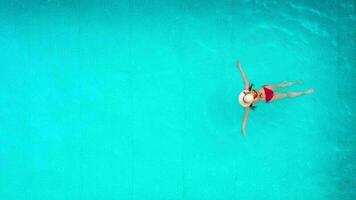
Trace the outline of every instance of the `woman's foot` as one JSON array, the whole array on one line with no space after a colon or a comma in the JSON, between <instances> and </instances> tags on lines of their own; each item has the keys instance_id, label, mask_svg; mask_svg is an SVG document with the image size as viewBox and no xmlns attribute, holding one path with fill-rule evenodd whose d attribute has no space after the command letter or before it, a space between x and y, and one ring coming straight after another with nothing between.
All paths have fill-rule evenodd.
<instances>
[{"instance_id":1,"label":"woman's foot","mask_svg":"<svg viewBox=\"0 0 356 200\"><path fill-rule=\"evenodd\" d=\"M303 92L305 94L310 94L314 92L314 90L312 89L310 89Z\"/></svg>"}]
</instances>

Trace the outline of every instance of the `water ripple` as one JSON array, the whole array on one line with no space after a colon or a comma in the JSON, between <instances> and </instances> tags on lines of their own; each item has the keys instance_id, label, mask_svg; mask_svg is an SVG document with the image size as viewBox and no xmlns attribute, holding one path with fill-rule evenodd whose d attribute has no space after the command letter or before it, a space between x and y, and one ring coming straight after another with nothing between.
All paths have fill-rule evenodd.
<instances>
[{"instance_id":1,"label":"water ripple","mask_svg":"<svg viewBox=\"0 0 356 200\"><path fill-rule=\"evenodd\" d=\"M309 13L317 16L320 17L334 21L336 21L336 18L334 17L330 17L332 16L328 15L325 13L313 8L302 6L301 6L291 3L288 4L294 9L301 13Z\"/></svg>"}]
</instances>

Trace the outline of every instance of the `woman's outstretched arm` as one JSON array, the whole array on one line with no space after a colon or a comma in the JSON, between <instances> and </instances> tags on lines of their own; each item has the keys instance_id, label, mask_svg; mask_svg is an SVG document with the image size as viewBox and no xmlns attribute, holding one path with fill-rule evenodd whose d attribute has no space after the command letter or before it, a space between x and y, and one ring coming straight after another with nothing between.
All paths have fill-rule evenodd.
<instances>
[{"instance_id":1,"label":"woman's outstretched arm","mask_svg":"<svg viewBox=\"0 0 356 200\"><path fill-rule=\"evenodd\" d=\"M249 90L249 83L247 78L243 70L239 61L237 61L237 66L242 76L244 83L246 91L248 88Z\"/></svg>"},{"instance_id":2,"label":"woman's outstretched arm","mask_svg":"<svg viewBox=\"0 0 356 200\"><path fill-rule=\"evenodd\" d=\"M246 135L245 130L246 125L250 110L249 106L248 108L245 108L245 112L242 124L242 135L245 136Z\"/></svg>"}]
</instances>

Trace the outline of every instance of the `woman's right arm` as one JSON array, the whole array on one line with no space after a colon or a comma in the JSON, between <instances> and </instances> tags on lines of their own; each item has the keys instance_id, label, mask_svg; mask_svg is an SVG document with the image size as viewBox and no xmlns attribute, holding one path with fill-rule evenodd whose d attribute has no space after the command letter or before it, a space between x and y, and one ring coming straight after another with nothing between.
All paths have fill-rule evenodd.
<instances>
[{"instance_id":1,"label":"woman's right arm","mask_svg":"<svg viewBox=\"0 0 356 200\"><path fill-rule=\"evenodd\" d=\"M237 62L237 66L242 76L244 83L246 91L248 88L249 90L249 83L245 74L243 70L239 61Z\"/></svg>"},{"instance_id":2,"label":"woman's right arm","mask_svg":"<svg viewBox=\"0 0 356 200\"><path fill-rule=\"evenodd\" d=\"M249 108L245 108L245 112L242 124L242 135L245 136L246 134L245 129L247 121L249 114L251 108L247 107Z\"/></svg>"}]
</instances>

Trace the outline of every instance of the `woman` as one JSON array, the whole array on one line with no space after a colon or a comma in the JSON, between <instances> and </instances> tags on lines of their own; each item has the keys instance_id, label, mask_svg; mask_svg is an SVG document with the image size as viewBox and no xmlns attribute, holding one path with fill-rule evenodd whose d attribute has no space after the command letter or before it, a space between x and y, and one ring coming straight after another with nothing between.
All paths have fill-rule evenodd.
<instances>
[{"instance_id":1,"label":"woman","mask_svg":"<svg viewBox=\"0 0 356 200\"><path fill-rule=\"evenodd\" d=\"M261 89L257 90L258 89L252 89L253 84L250 85L246 76L241 66L239 60L237 65L243 79L245 88L240 94L238 99L241 106L243 106L245 110L242 126L242 133L245 137L245 128L247 120L250 110L255 108L254 105L259 102L265 100L266 103L271 102L282 99L287 97L292 98L306 94L311 94L315 90L311 89L301 92L279 93L274 92L279 88L287 87L296 84L301 84L303 81L290 82L286 81L279 84L271 85L264 85Z\"/></svg>"}]
</instances>

